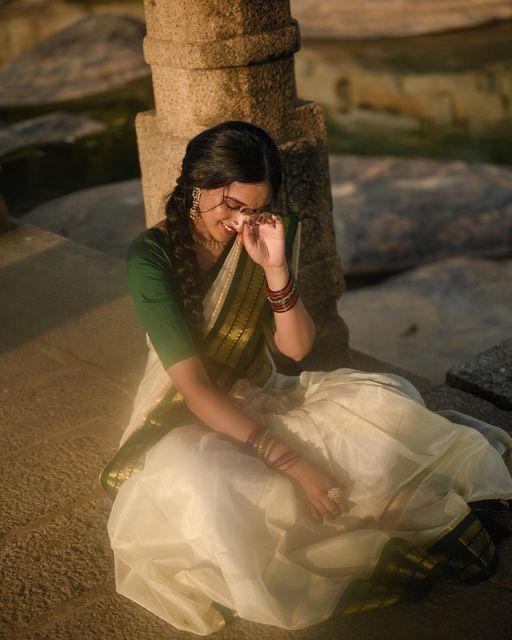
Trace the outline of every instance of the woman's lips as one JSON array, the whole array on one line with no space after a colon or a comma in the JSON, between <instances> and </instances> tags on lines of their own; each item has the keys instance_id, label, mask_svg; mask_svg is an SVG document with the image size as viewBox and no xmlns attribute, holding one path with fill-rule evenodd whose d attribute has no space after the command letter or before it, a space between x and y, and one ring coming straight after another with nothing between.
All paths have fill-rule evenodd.
<instances>
[{"instance_id":1,"label":"woman's lips","mask_svg":"<svg viewBox=\"0 0 512 640\"><path fill-rule=\"evenodd\" d=\"M229 226L222 222L221 223L221 224L223 228L226 232L227 233L232 236L236 234L237 232L238 231L234 228Z\"/></svg>"}]
</instances>

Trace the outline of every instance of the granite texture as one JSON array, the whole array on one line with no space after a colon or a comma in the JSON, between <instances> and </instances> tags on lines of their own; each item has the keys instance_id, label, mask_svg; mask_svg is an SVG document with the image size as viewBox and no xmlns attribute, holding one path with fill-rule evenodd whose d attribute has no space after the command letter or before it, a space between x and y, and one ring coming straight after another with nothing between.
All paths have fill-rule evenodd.
<instances>
[{"instance_id":1,"label":"granite texture","mask_svg":"<svg viewBox=\"0 0 512 640\"><path fill-rule=\"evenodd\" d=\"M512 410L512 337L502 342L466 361L451 368L446 375L446 383L450 386L458 388L490 401L498 407L508 410Z\"/></svg>"}]
</instances>

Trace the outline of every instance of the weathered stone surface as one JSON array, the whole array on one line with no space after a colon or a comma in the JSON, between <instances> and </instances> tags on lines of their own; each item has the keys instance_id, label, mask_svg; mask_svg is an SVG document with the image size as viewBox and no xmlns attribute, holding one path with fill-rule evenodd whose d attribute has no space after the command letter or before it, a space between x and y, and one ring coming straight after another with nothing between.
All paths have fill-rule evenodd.
<instances>
[{"instance_id":1,"label":"weathered stone surface","mask_svg":"<svg viewBox=\"0 0 512 640\"><path fill-rule=\"evenodd\" d=\"M352 274L393 271L455 255L505 256L512 255L512 171L506 168L490 165L383 157L366 158L351 156L330 156L330 164L337 245L345 273Z\"/></svg>"},{"instance_id":2,"label":"weathered stone surface","mask_svg":"<svg viewBox=\"0 0 512 640\"><path fill-rule=\"evenodd\" d=\"M379 284L345 292L338 302L338 311L348 325L351 347L421 375L439 384L444 382L446 372L454 363L463 361L509 337L512 312L512 298L503 294L509 289L512 276L512 260L498 260L456 257L420 267L389 278Z\"/></svg>"},{"instance_id":3,"label":"weathered stone surface","mask_svg":"<svg viewBox=\"0 0 512 640\"><path fill-rule=\"evenodd\" d=\"M184 637L183 632L178 632L165 622L137 604L122 596L115 594L114 589L103 589L98 593L91 594L81 605L73 609L70 616L70 611L59 612L41 627L26 631L23 636L27 640L69 640L73 639L90 640L121 638L125 640L173 640ZM236 639L245 638L245 636L230 636Z\"/></svg>"},{"instance_id":4,"label":"weathered stone surface","mask_svg":"<svg viewBox=\"0 0 512 640\"><path fill-rule=\"evenodd\" d=\"M113 561L106 526L110 502L97 492L82 496L81 502L57 515L49 521L11 536L0 547L0 568L2 600L1 617L7 625L20 631L72 600L86 596L91 590L113 584Z\"/></svg>"},{"instance_id":5,"label":"weathered stone surface","mask_svg":"<svg viewBox=\"0 0 512 640\"><path fill-rule=\"evenodd\" d=\"M116 417L111 416L90 422L55 439L48 442L40 442L3 461L0 467L0 489L2 496L0 507L0 537L10 533L80 500L84 493L89 494L98 488L100 472L112 456L118 445L124 424ZM54 420L59 420L58 410ZM79 400L75 399L75 403L79 405Z\"/></svg>"},{"instance_id":6,"label":"weathered stone surface","mask_svg":"<svg viewBox=\"0 0 512 640\"><path fill-rule=\"evenodd\" d=\"M508 410L512 409L512 337L471 358L469 361L454 366L447 372L446 381L448 385L467 391L477 396L487 399L497 406ZM509 317L509 322L512 317L512 312ZM512 415L510 419L512 424Z\"/></svg>"},{"instance_id":7,"label":"weathered stone surface","mask_svg":"<svg viewBox=\"0 0 512 640\"><path fill-rule=\"evenodd\" d=\"M334 0L291 0L292 14L299 22L306 37L333 37L349 39L357 39L377 37L404 36L470 27L488 22L511 19L512 15L512 3L507 0L473 0L469 3L456 0L364 0L352 0L341 2Z\"/></svg>"},{"instance_id":8,"label":"weathered stone surface","mask_svg":"<svg viewBox=\"0 0 512 640\"><path fill-rule=\"evenodd\" d=\"M102 132L105 128L104 124L89 116L82 114L68 114L61 112L56 112L28 119L0 129L0 157L17 150L33 146L62 142L72 143L77 139Z\"/></svg>"},{"instance_id":9,"label":"weathered stone surface","mask_svg":"<svg viewBox=\"0 0 512 640\"><path fill-rule=\"evenodd\" d=\"M504 163L508 162L506 142L509 138L509 105L512 99L512 85L508 82L512 52L512 23L508 22L473 29L468 33L464 30L418 37L353 41L334 39L305 39L302 48L295 56L298 95L319 101L326 110L333 129L331 143L336 146L357 148L357 153L384 155L386 147L400 150L399 155L413 155L427 157L450 157L484 158L498 153Z\"/></svg>"},{"instance_id":10,"label":"weathered stone surface","mask_svg":"<svg viewBox=\"0 0 512 640\"><path fill-rule=\"evenodd\" d=\"M122 370L127 386L134 384L139 375L147 349L142 328L137 320L136 313L127 291L124 263L114 257L68 241L64 238L35 226L27 224L0 236L0 290L2 298L2 321L8 328L13 327L25 339L37 339L52 347L65 351L77 360L101 368L116 379ZM80 336L77 340L77 327L81 327ZM37 322L34 322L34 310L37 310Z\"/></svg>"},{"instance_id":11,"label":"weathered stone surface","mask_svg":"<svg viewBox=\"0 0 512 640\"><path fill-rule=\"evenodd\" d=\"M62 365L53 373L38 377L37 372L38 358L45 352L36 350L34 370L30 369L33 376L26 386L18 387L11 384L2 388L0 394L0 423L2 427L2 448L4 458L12 459L14 454L21 453L34 445L41 445L48 441L70 433L80 435L87 432L93 421L105 417L105 424L118 424L120 418L126 424L128 420L132 402L129 394L106 377L83 371L77 364ZM9 354L17 361L19 368L25 361L27 351L19 348ZM2 374L7 374L8 358Z\"/></svg>"},{"instance_id":12,"label":"weathered stone surface","mask_svg":"<svg viewBox=\"0 0 512 640\"><path fill-rule=\"evenodd\" d=\"M434 411L445 410L455 410L479 419L491 424L502 428L512 435L512 416L510 412L499 408L490 402L465 391L443 384L432 387L421 392L426 405L430 409Z\"/></svg>"},{"instance_id":13,"label":"weathered stone surface","mask_svg":"<svg viewBox=\"0 0 512 640\"><path fill-rule=\"evenodd\" d=\"M21 217L22 222L40 226L52 232L124 260L129 245L136 235L146 229L140 179L135 179L82 190L44 203Z\"/></svg>"},{"instance_id":14,"label":"weathered stone surface","mask_svg":"<svg viewBox=\"0 0 512 640\"><path fill-rule=\"evenodd\" d=\"M82 98L118 88L131 81L149 76L149 68L144 61L142 53L142 42L145 32L144 22L132 16L102 14L85 16L61 31L51 36L2 67L0 71L0 108L59 103Z\"/></svg>"}]
</instances>

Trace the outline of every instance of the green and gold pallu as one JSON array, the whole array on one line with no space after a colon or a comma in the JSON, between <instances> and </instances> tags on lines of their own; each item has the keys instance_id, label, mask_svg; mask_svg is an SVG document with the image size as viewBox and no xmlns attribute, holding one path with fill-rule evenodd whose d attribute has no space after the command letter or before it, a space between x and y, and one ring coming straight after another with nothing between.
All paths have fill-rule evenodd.
<instances>
[{"instance_id":1,"label":"green and gold pallu","mask_svg":"<svg viewBox=\"0 0 512 640\"><path fill-rule=\"evenodd\" d=\"M264 329L272 326L273 312L265 294L266 277L263 268L252 260L246 250L241 250L232 282L217 319L203 340L201 351L203 361L210 378L222 393L228 393L238 378L245 377L252 383L261 387L272 373L272 366L266 353ZM100 484L110 498L114 500L121 485L134 473L142 469L146 452L174 427L192 422L201 422L189 409L180 393L172 386L157 405L147 415L144 422L122 445L104 468L100 476ZM285 215L283 219L285 230L285 250L287 262L290 266L295 236L299 221L296 215Z\"/></svg>"}]
</instances>

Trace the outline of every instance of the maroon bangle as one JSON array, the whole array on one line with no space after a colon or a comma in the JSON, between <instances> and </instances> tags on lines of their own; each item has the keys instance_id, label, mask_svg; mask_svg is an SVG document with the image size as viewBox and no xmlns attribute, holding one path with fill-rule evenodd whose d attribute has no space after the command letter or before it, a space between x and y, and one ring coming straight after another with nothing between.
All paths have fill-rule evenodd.
<instances>
[{"instance_id":1,"label":"maroon bangle","mask_svg":"<svg viewBox=\"0 0 512 640\"><path fill-rule=\"evenodd\" d=\"M288 280L286 284L282 289L278 290L272 290L268 288L268 283L265 284L265 292L268 298L277 299L282 297L291 291L294 283L293 278L291 271L290 270Z\"/></svg>"},{"instance_id":2,"label":"maroon bangle","mask_svg":"<svg viewBox=\"0 0 512 640\"><path fill-rule=\"evenodd\" d=\"M276 460L271 463L271 467L274 468L281 466L293 459L301 455L293 450L289 450L279 456Z\"/></svg>"},{"instance_id":3,"label":"maroon bangle","mask_svg":"<svg viewBox=\"0 0 512 640\"><path fill-rule=\"evenodd\" d=\"M285 302L280 304L276 303L271 303L272 310L275 312L284 312L294 307L298 301L299 295L297 291L296 294L290 297L290 299Z\"/></svg>"}]
</instances>

